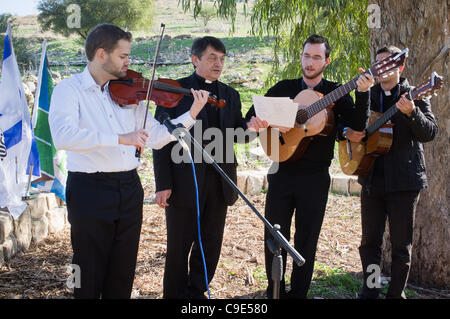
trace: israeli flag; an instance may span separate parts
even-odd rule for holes
[[[4,50],[0,88],[0,129],[3,133],[6,150],[6,155],[0,163],[0,208],[6,207],[14,218],[18,218],[26,207],[26,203],[22,201],[22,196],[27,196],[26,192],[28,184],[28,175],[32,167],[32,175],[40,177],[39,158],[36,145],[33,141],[33,134],[31,128],[31,120],[27,102],[23,87],[19,70],[13,48],[10,25],[8,25],[4,42]]]

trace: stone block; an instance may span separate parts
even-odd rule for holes
[[[57,196],[53,193],[50,193],[46,194],[47,203],[49,211],[59,207],[56,197]]]
[[[352,195],[358,195],[361,193],[361,189],[362,189],[361,185],[358,183],[357,178],[352,178],[352,176],[349,180],[349,193]]]
[[[1,211],[0,212],[0,244],[4,242],[13,232],[14,228],[13,218],[9,212]]]
[[[41,219],[32,220],[32,238],[33,242],[38,243],[44,239],[48,236],[48,218],[44,215]]]
[[[67,211],[65,207],[60,207],[62,208],[57,208],[50,210],[46,212],[46,216],[48,220],[48,232],[50,233],[54,233],[63,230],[65,225],[65,222]]]
[[[39,194],[37,197],[30,199],[26,201],[28,205],[30,208],[31,213],[31,217],[34,219],[38,219],[42,218],[42,217],[48,209],[47,198],[46,194]]]
[[[3,253],[5,261],[8,260],[14,256],[18,251],[17,241],[14,235],[12,233],[8,238],[7,237],[3,243],[2,242],[3,249]]]
[[[31,242],[32,236],[32,225],[31,210],[28,206],[26,209],[17,220],[14,220],[14,234],[16,238],[17,242],[18,250],[22,251],[26,251],[29,247]]]
[[[241,192],[245,194],[247,191],[247,182],[248,174],[245,172],[238,172],[237,175],[237,186]]]
[[[348,194],[348,177],[343,175],[337,175],[332,177],[332,183],[331,190],[337,193],[342,194]]]
[[[256,195],[260,194],[263,188],[264,182],[264,175],[263,175],[259,173],[251,172],[253,173],[250,173],[247,179],[247,193],[250,195]]]
[[[5,262],[3,251],[3,246],[4,245],[0,244],[0,267],[3,266],[3,265]]]

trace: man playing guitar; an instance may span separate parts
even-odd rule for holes
[[[407,95],[410,88],[408,81],[400,76],[404,68],[404,64],[386,76],[377,78],[378,84],[370,88],[370,110],[382,113],[395,106],[399,111],[392,117],[393,129],[393,140],[391,150],[385,155],[377,158],[372,168],[367,175],[359,176],[358,180],[362,186],[361,199],[362,239],[359,249],[364,275],[364,283],[359,299],[378,298],[379,292],[379,285],[373,285],[367,282],[370,275],[367,268],[371,265],[380,265],[383,235],[385,228],[386,218],[389,218],[390,237],[392,249],[391,281],[386,298],[405,298],[404,289],[406,285],[410,268],[413,233],[414,214],[419,198],[419,191],[427,186],[423,148],[423,143],[433,140],[439,130],[428,100],[421,100],[411,101]],[[348,126],[339,131],[339,139],[347,139],[353,142],[360,142],[366,135],[365,131],[354,130]],[[378,50],[376,54],[376,61],[381,60],[391,54],[401,51],[392,45]]]
[[[295,209],[295,221],[296,231],[294,237],[294,248],[305,258],[306,262],[301,268],[294,264],[291,280],[291,291],[286,295],[284,278],[281,282],[281,288],[280,297],[299,298],[306,298],[312,277],[316,248],[325,211],[330,183],[330,178],[328,170],[332,160],[336,133],[336,124],[328,136],[319,135],[312,137],[308,147],[302,157],[298,160],[280,162],[278,172],[268,175],[269,186],[266,199],[265,216],[273,224],[280,224],[283,235],[289,240],[292,217]],[[317,35],[312,35],[304,42],[302,57],[303,78],[297,79],[280,81],[267,92],[266,96],[289,97],[293,99],[302,91],[312,89],[324,95],[329,93],[336,89],[340,84],[323,79],[323,71],[330,62],[330,47],[327,39]],[[356,106],[348,93],[336,101],[334,106],[330,112],[334,114],[333,124],[338,123],[347,123],[353,127],[363,129],[368,117],[368,104],[369,96],[368,91],[373,82],[373,76],[366,74],[360,76],[357,81]],[[245,118],[251,122],[251,127],[263,130],[268,127],[268,123],[256,117],[253,106],[248,112]],[[272,297],[271,263],[273,255],[268,248],[266,243],[265,251],[267,276],[269,283],[267,290],[268,298]],[[285,133],[290,129],[279,127],[280,132]],[[286,252],[283,256],[284,268],[286,264]],[[266,232],[265,236],[266,242],[270,235]]]

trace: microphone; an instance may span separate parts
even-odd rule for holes
[[[185,135],[183,131],[185,128],[181,123],[177,124],[172,123],[170,119],[170,117],[166,112],[162,112],[164,113],[159,114],[157,118],[158,121],[166,127],[169,133],[176,137],[178,141],[179,141],[183,148],[187,148],[187,146],[182,138]]]
[[[167,128],[170,134],[173,134],[173,131],[179,126],[177,126],[171,122],[170,117],[166,112],[164,112],[160,114],[159,115],[157,119],[157,120]]]

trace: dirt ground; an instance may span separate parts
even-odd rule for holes
[[[221,258],[214,278],[210,285],[211,298],[217,299],[232,298],[258,299],[265,298],[265,289],[266,285],[263,244],[263,224],[240,198],[237,203],[229,209],[225,231]],[[69,274],[66,266],[71,263],[70,231],[68,226],[64,231],[51,235],[39,244],[33,244],[28,251],[13,258],[0,268],[0,298],[71,298],[71,290],[65,286]],[[360,240],[359,201],[358,197],[352,197],[330,194],[325,218],[319,241],[316,260],[320,264],[351,274],[357,278],[361,276],[359,257],[357,248]],[[165,241],[165,224],[164,211],[155,205],[145,205],[139,252],[132,298],[162,298],[162,282],[166,248]],[[265,194],[249,197],[259,211],[264,212]],[[420,293],[413,298],[439,298],[438,294]],[[288,258],[288,272],[291,268],[292,259]],[[344,295],[339,298],[352,298]],[[323,298],[316,294],[315,298]],[[150,193],[148,187],[145,193]]]

